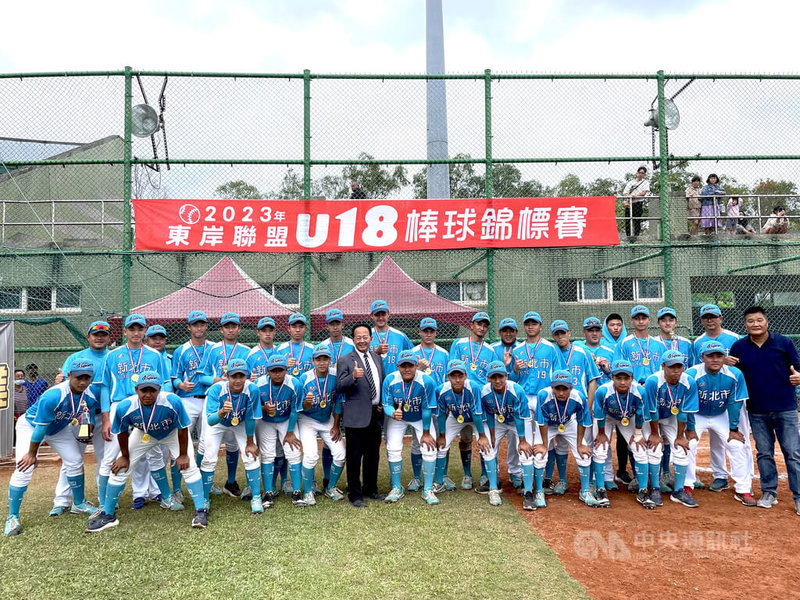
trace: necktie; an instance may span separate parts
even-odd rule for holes
[[[370,388],[371,400],[375,398],[376,394],[376,388],[374,379],[371,370],[369,358],[366,352],[363,357],[365,376]]]

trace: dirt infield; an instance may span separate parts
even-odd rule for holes
[[[779,483],[779,504],[768,510],[745,506],[734,500],[732,488],[723,492],[695,491],[694,496],[701,506],[692,510],[665,499],[664,506],[652,511],[644,509],[635,501],[634,494],[621,490],[608,493],[612,503],[611,509],[589,509],[578,498],[579,483],[577,469],[571,457],[568,468],[569,490],[565,496],[548,496],[548,507],[534,512],[522,511],[522,499],[507,486],[503,497],[511,501],[533,528],[558,555],[571,575],[586,587],[591,596],[598,599],[639,598],[652,595],[673,598],[728,598],[739,595],[789,598],[796,592],[797,572],[795,559],[800,553],[800,517],[795,513],[782,456],[776,456],[782,478]],[[708,447],[700,449],[698,464],[708,466]],[[711,482],[711,473],[699,473],[700,478],[707,484]],[[760,497],[759,481],[754,481],[754,496]]]

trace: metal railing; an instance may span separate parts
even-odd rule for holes
[[[6,243],[7,228],[38,229],[44,227],[48,232],[51,238],[55,238],[56,228],[64,226],[100,226],[101,241],[105,239],[105,226],[116,226],[120,232],[125,222],[119,218],[113,219],[106,213],[106,204],[122,206],[124,201],[120,199],[91,199],[69,200],[52,199],[50,200],[33,200],[29,201],[9,200],[0,200],[0,242]],[[81,204],[100,204],[100,210],[99,219],[91,220],[75,220],[71,219],[63,220],[57,219],[57,206],[62,205],[74,207]],[[37,221],[8,221],[9,206],[28,206],[33,214],[37,216]],[[35,209],[33,205],[49,206],[49,219],[39,218],[39,214]]]

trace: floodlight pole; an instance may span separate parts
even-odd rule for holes
[[[124,253],[122,257],[122,312],[123,316],[128,314],[130,310],[132,257],[130,253],[133,248],[132,213],[131,199],[132,183],[132,163],[131,114],[132,92],[132,70],[130,66],[126,66],[124,72],[125,103],[124,110],[123,166],[123,247]]]
[[[427,160],[440,160],[448,158],[446,92],[445,79],[428,79],[426,84],[427,92]],[[426,74],[431,75],[444,75],[444,50],[442,4],[442,0],[426,0]],[[450,199],[449,164],[428,164],[427,169],[427,199]]]
[[[667,306],[673,306],[672,279],[672,255],[670,243],[671,237],[668,189],[668,160],[667,129],[665,119],[665,78],[663,70],[659,70],[657,74],[658,96],[658,116],[659,150],[660,167],[659,172],[659,190],[661,213],[661,240],[664,245],[663,252],[664,278],[664,298]]]
[[[306,69],[304,73],[304,159],[303,197],[306,202],[310,200],[311,194],[311,123],[310,106],[311,94],[310,90],[311,86],[310,70]],[[303,286],[302,309],[309,324],[311,323],[311,254],[307,252],[303,254]],[[311,326],[306,329],[306,340],[310,339]]]

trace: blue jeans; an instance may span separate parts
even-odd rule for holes
[[[788,474],[789,486],[795,499],[800,499],[800,433],[798,433],[798,414],[796,410],[750,413],[751,430],[755,441],[757,452],[757,464],[760,477],[762,492],[770,492],[777,495],[778,474],[774,456],[774,445],[776,436],[785,460]]]

